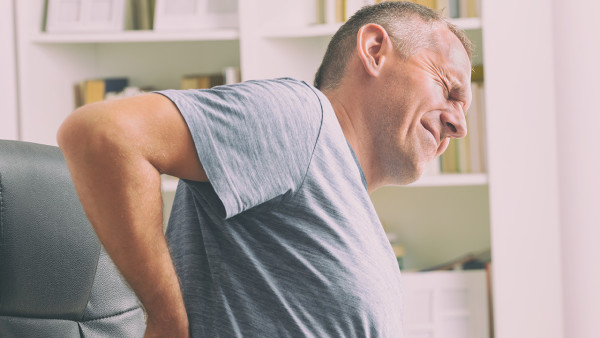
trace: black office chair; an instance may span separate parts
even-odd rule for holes
[[[99,242],[83,211],[75,191],[61,151],[56,147],[23,142],[0,140],[0,337],[142,337],[145,330],[145,320],[143,311],[135,295],[127,285]]]

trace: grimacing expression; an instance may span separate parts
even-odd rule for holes
[[[471,102],[471,65],[468,55],[459,39],[443,25],[437,25],[433,30],[435,46],[422,48],[405,60],[397,52],[387,60],[387,71],[383,76],[377,100],[379,104],[378,111],[380,117],[377,129],[385,131],[378,133],[378,144],[382,145],[379,160],[383,165],[390,184],[405,184],[413,182],[420,177],[428,163],[446,150],[450,138],[464,137],[467,132],[465,114]]]

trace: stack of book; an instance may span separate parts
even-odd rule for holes
[[[238,67],[225,67],[221,73],[199,74],[188,75],[184,75],[181,80],[181,89],[206,89],[211,88],[215,86],[227,84],[231,84],[240,82],[240,71]]]
[[[182,77],[181,82],[181,89],[185,90],[190,89],[207,89],[216,86],[225,84],[223,74],[210,74],[190,75],[186,75]]]
[[[341,23],[347,20],[358,10],[364,6],[387,1],[401,1],[399,0],[316,0],[316,24],[322,24]],[[480,17],[480,0],[408,0],[410,1],[433,9],[441,13],[446,17],[455,18]]]
[[[109,95],[112,93],[121,93],[129,84],[129,79],[125,77],[117,77],[113,78],[106,78],[85,80],[75,85],[74,91],[75,103],[75,107],[78,107],[87,104],[104,100]]]

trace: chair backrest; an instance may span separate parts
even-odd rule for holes
[[[75,191],[61,151],[56,147],[23,142],[0,140],[0,337],[142,337],[145,329],[144,313],[135,295],[127,285],[99,242],[83,211]]]

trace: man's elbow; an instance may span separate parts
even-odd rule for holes
[[[74,151],[76,146],[81,145],[85,140],[85,136],[89,134],[90,123],[86,123],[86,119],[88,118],[87,114],[89,109],[86,105],[77,109],[73,112],[63,121],[58,130],[56,138],[58,145],[66,156]]]
[[[70,157],[77,157],[89,155],[95,151],[106,147],[106,142],[109,138],[106,131],[110,128],[108,125],[107,114],[103,110],[103,105],[99,104],[92,104],[78,108],[65,119],[57,131],[57,142],[62,151],[67,159]]]

